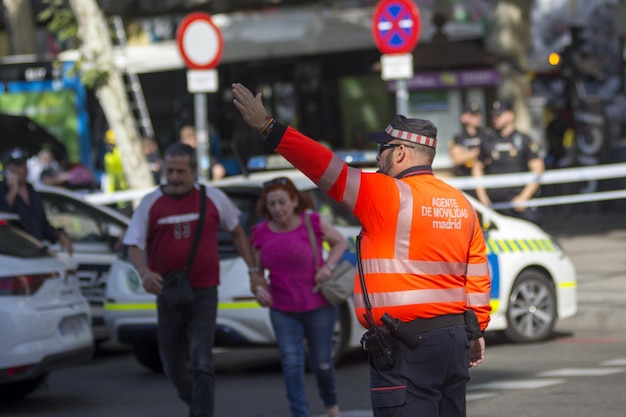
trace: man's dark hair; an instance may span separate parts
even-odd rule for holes
[[[433,161],[436,154],[436,149],[433,148],[428,146],[417,144],[415,144],[415,153],[423,157],[424,158],[432,164],[432,160]]]
[[[175,142],[167,148],[165,154],[165,158],[169,157],[184,156],[189,156],[190,166],[193,171],[197,171],[197,165],[196,150],[192,147],[188,145],[179,142]]]

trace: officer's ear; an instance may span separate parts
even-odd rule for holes
[[[414,148],[415,145],[408,145],[402,144],[402,146],[398,147],[399,152],[396,155],[396,162],[399,163],[406,160],[407,158],[412,159],[414,154],[413,152]]]

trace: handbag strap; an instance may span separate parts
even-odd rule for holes
[[[200,198],[199,217],[197,227],[194,234],[194,238],[188,260],[185,269],[185,271],[189,272],[193,263],[194,258],[198,247],[201,235],[205,217],[206,207],[206,193],[204,185],[200,185]]]
[[[311,246],[313,251],[314,257],[314,270],[317,270],[318,264],[318,254],[316,241],[315,237],[310,218],[310,213],[305,213],[304,217],[310,243]]]

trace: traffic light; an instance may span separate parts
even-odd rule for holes
[[[559,53],[553,52],[549,54],[548,60],[549,64],[553,66],[558,66],[561,62],[561,56]]]

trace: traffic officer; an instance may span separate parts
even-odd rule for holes
[[[476,102],[469,102],[464,105],[459,119],[463,129],[451,139],[449,153],[454,165],[452,173],[456,176],[471,176],[472,167],[479,156],[480,146],[483,141],[487,140],[491,130],[482,128],[482,116],[479,104]]]
[[[481,177],[486,174],[501,174],[519,172],[533,172],[538,176],[545,171],[543,154],[538,143],[534,141],[527,135],[517,130],[515,126],[515,115],[512,102],[507,100],[493,102],[492,115],[493,124],[497,134],[490,140],[482,143],[479,157],[472,170],[472,176]],[[484,187],[477,187],[476,191],[479,199],[484,205],[493,206],[498,211],[506,215],[522,218],[539,224],[539,214],[535,207],[530,207],[525,203],[537,194],[541,184],[537,181],[531,181],[523,186],[485,189]],[[508,203],[503,207],[497,203]]]
[[[490,281],[483,234],[474,209],[461,192],[434,176],[431,166],[435,154],[437,129],[430,121],[396,116],[385,131],[368,134],[367,138],[378,143],[378,172],[365,172],[349,166],[329,149],[292,128],[283,125],[267,115],[260,94],[254,95],[242,84],[233,84],[234,103],[248,125],[258,131],[285,158],[360,220],[362,227],[360,246],[363,281],[356,279],[354,300],[357,318],[370,330],[365,341],[370,354],[371,400],[375,417],[418,415],[455,417],[466,415],[465,395],[470,367],[480,364],[484,358],[484,339],[481,333],[487,326],[491,309],[489,301]],[[470,341],[465,316],[474,317]]]

